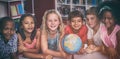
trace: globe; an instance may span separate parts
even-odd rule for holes
[[[66,35],[64,39],[62,41],[62,47],[64,51],[70,54],[74,54],[78,52],[82,46],[82,42],[79,36],[75,34],[68,34],[70,35]]]

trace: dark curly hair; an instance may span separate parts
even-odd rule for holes
[[[120,10],[119,3],[112,1],[106,1],[104,2],[99,4],[97,10],[97,14],[98,12],[99,19],[102,19],[104,13],[107,11],[111,12],[112,15],[115,21],[115,23],[120,25],[120,11],[119,13]]]
[[[70,20],[70,22],[72,18],[77,17],[81,17],[83,21],[83,17],[84,18],[82,13],[80,11],[76,10],[71,12],[70,12],[68,16],[68,20]]]
[[[14,20],[10,17],[2,17],[0,20],[0,32],[1,34],[5,26],[8,21],[13,22],[14,26],[15,29],[15,24]]]

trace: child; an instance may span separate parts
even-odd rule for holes
[[[62,38],[63,38],[64,35],[63,28],[64,30],[63,25],[62,19],[59,13],[57,13],[59,12],[53,9],[50,10],[47,10],[44,14],[42,24],[42,29],[41,27],[42,31],[41,38],[42,49],[43,53],[51,55],[54,57],[65,57],[65,53],[62,51],[61,47],[61,43],[60,43]]]
[[[87,58],[94,59],[107,59],[107,57],[102,54],[101,53],[103,45],[102,42],[102,38],[100,37],[101,33],[100,35],[101,27],[102,26],[103,26],[105,25],[101,23],[98,17],[97,8],[98,7],[92,7],[86,11],[86,21],[88,29],[88,34],[87,32],[88,37],[87,35],[88,42],[88,46],[86,50],[87,54],[88,53],[86,56]]]
[[[83,50],[84,46],[85,42],[86,44],[87,38],[87,28],[85,24],[82,22],[84,22],[82,13],[78,11],[74,11],[70,12],[70,13],[68,17],[69,23],[70,21],[69,26],[68,24],[65,28],[65,35],[70,34],[76,34],[81,38],[83,45],[83,46],[78,53],[79,54],[84,53],[84,48]]]
[[[17,54],[16,56],[17,48],[17,34],[15,34],[15,25],[14,20],[9,17],[3,17],[2,19],[1,17],[0,24],[0,59],[17,59]]]
[[[37,30],[35,26],[36,26],[35,17],[30,14],[25,14],[21,16],[20,21],[18,34],[19,44],[18,50],[20,54],[21,53],[22,56],[19,56],[20,59],[25,58],[25,57],[28,58],[49,58],[47,57],[51,58],[49,56],[41,54],[39,54],[40,46],[40,30],[39,29]]]
[[[118,21],[116,20],[118,20],[120,16],[119,15],[119,9],[118,11],[119,7],[118,9],[117,5],[113,4],[115,3],[111,1],[110,2],[106,1],[108,2],[105,2],[100,5],[98,11],[99,9],[99,15],[101,20],[102,18],[102,20],[105,25],[106,26],[102,26],[101,30],[102,30],[101,34],[103,35],[101,35],[104,45],[105,43],[105,48],[104,46],[105,50],[105,51],[109,57],[109,59],[120,59],[120,50],[119,52],[120,46],[120,26],[118,25]]]
[[[82,41],[83,44],[86,43],[87,35],[87,28],[85,24],[84,26],[84,23],[82,22],[84,22],[82,13],[78,11],[74,11],[70,12],[70,13],[68,17],[69,23],[70,21],[69,26],[68,24],[65,28],[65,33],[66,35],[69,34],[73,34],[71,33],[76,34],[82,39]]]

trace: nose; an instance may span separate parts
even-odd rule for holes
[[[30,22],[28,26],[31,27],[32,25]]]
[[[53,21],[50,23],[53,25],[56,23]]]
[[[105,18],[104,21],[104,23],[108,23],[109,21],[109,19]]]
[[[78,24],[77,20],[76,22],[75,20],[75,24]]]
[[[10,29],[8,29],[8,34],[12,33],[12,30]]]
[[[87,20],[87,23],[90,24],[92,23],[92,20]]]

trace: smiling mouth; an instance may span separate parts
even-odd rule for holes
[[[28,30],[33,30],[33,28],[28,28]]]
[[[51,28],[55,28],[57,26],[51,26]]]

